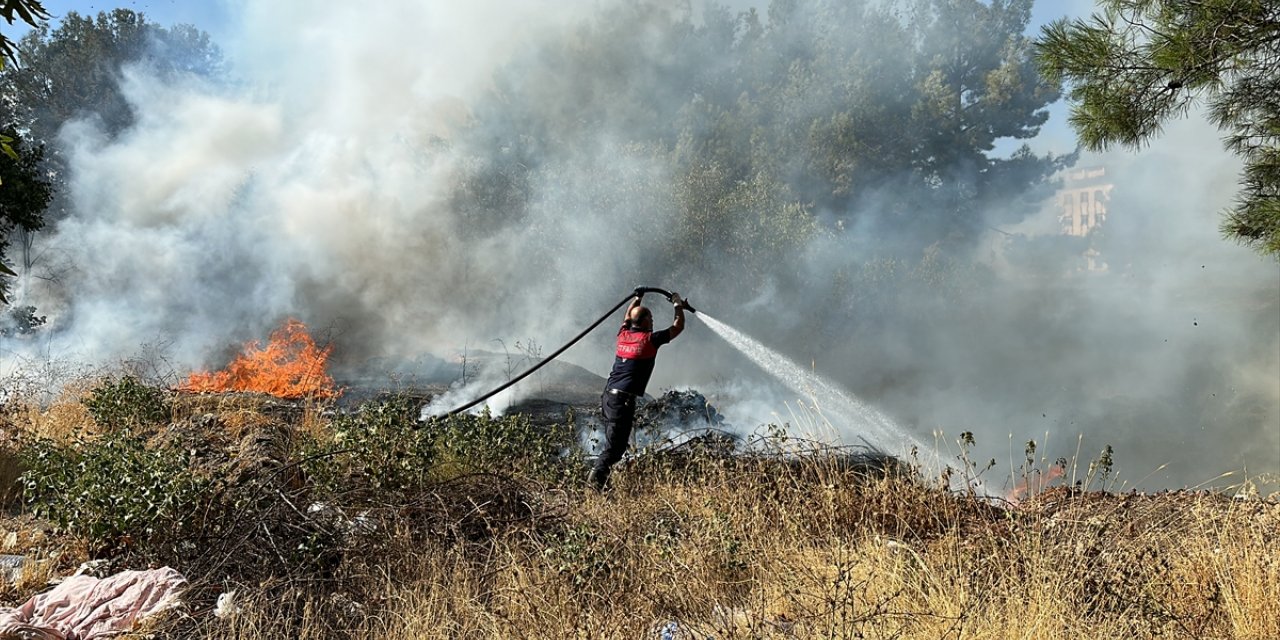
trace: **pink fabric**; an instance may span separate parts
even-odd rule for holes
[[[93,640],[130,630],[139,620],[177,605],[179,592],[187,581],[175,570],[167,567],[147,571],[126,571],[101,579],[83,575],[70,577],[50,591],[33,597],[18,608],[0,608],[0,634],[21,632],[42,634],[35,637],[53,640]]]

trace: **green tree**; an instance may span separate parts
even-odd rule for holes
[[[830,110],[801,120],[792,138],[805,140],[810,175],[823,180],[805,189],[818,197],[817,207],[831,209],[849,225],[870,214],[883,218],[884,235],[905,237],[912,254],[939,241],[964,246],[981,232],[994,213],[1003,212],[1015,220],[1032,210],[1023,195],[1064,163],[1062,158],[1034,156],[1025,146],[1007,159],[990,155],[999,139],[1030,139],[1047,119],[1046,107],[1058,98],[1058,90],[1037,75],[1029,39],[1022,35],[1030,15],[1031,1],[917,0],[902,15],[872,4],[822,2],[809,6],[805,15],[813,24],[805,30],[818,35],[813,76],[793,92],[803,95],[829,95]]]
[[[1280,4],[1272,0],[1101,0],[1102,11],[1087,19],[1059,20],[1045,27],[1036,43],[1042,73],[1052,81],[1067,84],[1073,105],[1070,120],[1085,148],[1100,151],[1114,145],[1137,148],[1156,135],[1170,118],[1184,116],[1195,104],[1206,103],[1208,120],[1225,132],[1225,145],[1245,161],[1240,190],[1234,207],[1226,212],[1222,228],[1226,235],[1266,254],[1280,255]]]
[[[0,5],[0,17],[4,18],[8,24],[13,25],[16,17],[34,28],[39,21],[48,19],[49,15],[39,0],[1,0]],[[11,41],[0,33],[0,69],[7,63],[17,63],[17,58],[16,52]]]
[[[992,157],[997,140],[1029,138],[1037,134],[1060,90],[1037,73],[1030,39],[1024,36],[1032,0],[916,0],[904,9],[869,0],[774,0],[764,16],[752,9],[736,14],[712,4],[696,19],[689,10],[651,1],[614,6],[580,24],[573,37],[555,40],[497,72],[491,99],[475,106],[474,139],[459,141],[459,148],[486,160],[464,179],[455,210],[475,213],[489,229],[518,224],[536,185],[565,165],[576,166],[605,140],[645,147],[665,167],[666,182],[653,188],[667,193],[678,224],[653,262],[669,265],[704,263],[728,276],[779,265],[802,248],[819,221],[851,228],[868,219],[881,235],[879,245],[920,256],[926,247],[942,242],[963,250],[983,231],[996,211],[1015,219],[1036,209],[1029,192],[1069,160],[1021,150],[1009,157]],[[671,211],[643,213],[666,222]]]
[[[7,162],[3,178],[26,180],[23,195],[9,194],[0,221],[0,261],[13,232],[22,234],[23,249],[29,250],[34,234],[47,221],[56,221],[64,217],[69,207],[61,195],[68,176],[66,161],[58,145],[58,133],[65,124],[77,118],[92,118],[107,137],[114,137],[134,123],[134,111],[124,95],[120,81],[124,65],[140,65],[163,79],[188,74],[209,76],[221,69],[221,55],[207,34],[187,24],[166,28],[148,21],[143,14],[121,8],[92,17],[69,11],[55,28],[33,21],[47,16],[39,3],[32,0],[2,0],[0,12],[8,20],[13,12],[36,27],[15,46],[5,39],[4,58],[21,61],[21,65],[10,64],[0,72],[0,128],[4,128]],[[9,145],[18,134],[29,148],[41,150],[31,158],[18,159],[7,153]],[[0,274],[13,275],[13,270],[0,262]],[[0,289],[0,303],[5,301]]]
[[[166,28],[148,20],[144,14],[125,9],[115,9],[92,17],[69,11],[55,28],[43,25],[25,36],[17,47],[24,64],[6,72],[4,79],[10,87],[6,90],[17,105],[14,116],[30,125],[35,141],[50,144],[65,123],[78,117],[93,116],[108,136],[114,136],[133,123],[134,115],[120,84],[122,68],[127,65],[140,65],[164,80],[182,74],[210,75],[221,68],[221,54],[207,34],[187,24]]]
[[[207,34],[187,24],[166,28],[147,20],[144,14],[124,9],[117,9],[90,17],[69,11],[54,29],[45,23],[26,35],[16,47],[23,65],[6,69],[0,77],[4,103],[0,108],[3,124],[20,130],[31,144],[44,144],[48,150],[45,168],[54,180],[55,200],[48,217],[55,221],[65,215],[66,206],[57,199],[67,175],[66,161],[58,145],[58,133],[66,123],[79,118],[91,118],[108,138],[113,138],[134,123],[135,113],[121,89],[121,68],[136,64],[164,80],[186,75],[210,76],[221,70],[221,54]]]
[[[11,25],[15,22],[15,17],[34,27],[38,20],[48,19],[48,15],[39,0],[4,0],[0,5],[0,15]],[[4,156],[3,160],[16,166],[20,165],[22,161],[15,148],[15,139],[7,132],[0,135],[0,152]],[[0,71],[4,70],[5,66],[17,62],[16,53],[10,40],[0,32]],[[6,224],[14,224],[8,221],[8,211],[0,211],[0,258],[2,258],[7,235],[3,230]],[[0,278],[0,305],[7,304],[7,283]],[[0,260],[0,276],[17,276],[14,271]]]
[[[38,0],[3,0],[0,4],[0,15],[11,25],[15,22],[15,17],[35,28],[39,20],[48,19],[48,14]],[[17,55],[12,43],[7,37],[0,33],[0,72],[4,69],[7,64],[13,64],[17,62]],[[0,135],[0,151],[11,159],[17,161],[16,153],[12,147],[13,139],[7,135]],[[0,263],[0,274],[14,275],[4,265]],[[3,294],[0,291],[0,304],[4,303]]]
[[[3,132],[12,146],[13,153],[0,156],[0,178],[4,186],[0,190],[0,275],[17,276],[15,272],[2,262],[13,231],[33,231],[43,226],[43,214],[52,196],[51,185],[40,169],[43,157],[43,147],[24,148],[21,138],[10,128]],[[0,305],[8,304],[8,280],[0,277]]]

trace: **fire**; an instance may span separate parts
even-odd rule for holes
[[[1060,465],[1050,466],[1042,477],[1038,474],[1032,477],[1025,478],[1016,483],[1013,489],[1006,494],[1006,500],[1015,505],[1019,504],[1025,499],[1039,494],[1050,483],[1063,476],[1065,469]]]
[[[290,318],[283,326],[272,332],[265,348],[257,341],[246,344],[242,353],[222,371],[193,373],[178,389],[195,392],[217,392],[244,391],[264,393],[283,398],[297,398],[315,396],[328,398],[338,395],[334,381],[324,370],[332,347],[318,348],[303,323]]]

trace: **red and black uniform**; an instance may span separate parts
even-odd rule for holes
[[[623,324],[618,333],[615,359],[610,376],[606,384],[606,389],[616,389],[637,396],[643,396],[655,365],[658,348],[671,342],[670,331],[666,329],[652,332],[633,329],[628,322]]]
[[[634,421],[637,399],[645,394],[645,390],[654,369],[658,348],[672,341],[670,330],[646,331],[633,328],[630,323],[624,323],[618,333],[615,360],[602,397],[601,408],[606,430],[606,446],[597,459],[591,475],[592,482],[599,488],[603,488],[607,481],[611,467],[619,461],[627,448]]]

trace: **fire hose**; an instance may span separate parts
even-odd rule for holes
[[[632,293],[623,299],[589,326],[551,354],[509,381],[467,404],[449,411],[446,415],[452,415],[460,413],[469,409],[512,386],[553,360],[596,328],[623,306],[633,299],[648,293],[656,293],[662,295],[670,301],[672,297],[671,292],[660,288],[652,287],[637,287]],[[696,313],[695,309],[685,300],[682,307],[692,313]]]

